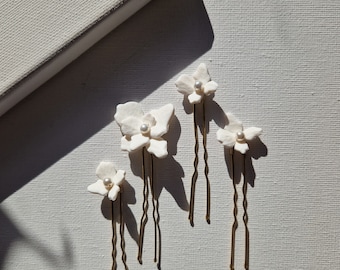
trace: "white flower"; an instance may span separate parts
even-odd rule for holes
[[[144,114],[139,103],[135,102],[126,102],[128,103],[118,105],[116,113],[114,117],[121,129],[122,134],[124,135],[121,140],[121,149],[130,152],[140,149],[144,146],[149,153],[153,154],[159,158],[164,158],[168,155],[167,148],[167,141],[161,137],[168,132],[169,126],[169,122],[174,113],[174,108],[172,104],[168,104],[156,110],[153,110],[146,114]]]
[[[234,147],[234,149],[244,154],[249,148],[247,142],[259,136],[262,132],[262,128],[252,127],[244,129],[242,123],[233,115],[227,112],[227,117],[230,123],[223,128],[225,129],[219,129],[217,132],[217,140],[221,142],[225,146],[230,148]]]
[[[103,196],[107,195],[110,200],[115,201],[120,191],[120,185],[123,181],[125,177],[125,171],[121,170],[116,171],[112,162],[101,162],[97,168],[96,174],[99,179],[94,183],[88,186],[87,190],[92,193],[99,194]]]
[[[191,104],[195,104],[200,103],[204,95],[209,95],[213,93],[217,90],[218,84],[211,80],[206,64],[201,63],[196,70],[192,76],[187,75],[185,74],[181,75],[175,83],[177,87],[179,92],[185,95],[188,95],[188,99]]]

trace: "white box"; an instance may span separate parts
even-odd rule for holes
[[[23,1],[13,0],[0,0],[0,116],[50,78],[120,24],[151,0],[104,0],[100,1],[84,0],[66,0],[62,1],[28,0]]]

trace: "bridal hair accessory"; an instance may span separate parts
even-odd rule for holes
[[[206,64],[201,63],[193,74],[191,75],[182,74],[175,83],[177,87],[178,92],[183,93],[193,107],[193,119],[194,125],[195,147],[194,171],[192,176],[190,202],[189,215],[189,219],[192,226],[194,225],[194,212],[195,190],[198,174],[198,154],[199,148],[197,116],[197,107],[200,103],[202,107],[203,135],[203,146],[204,150],[205,174],[207,188],[206,201],[206,221],[210,224],[210,184],[208,175],[209,171],[208,162],[208,155],[206,146],[207,142],[206,111],[205,113],[205,97],[211,95],[217,90],[218,84],[211,80]]]
[[[139,249],[138,254],[138,261],[142,265],[142,259],[144,235],[145,227],[148,220],[148,216],[147,212],[149,207],[148,198],[150,189],[151,191],[153,210],[155,251],[154,249],[154,261],[158,263],[158,268],[160,268],[161,246],[160,231],[159,220],[160,222],[159,207],[159,200],[155,193],[154,164],[154,158],[164,158],[168,156],[167,145],[167,141],[161,137],[168,132],[169,127],[169,123],[174,113],[174,108],[172,104],[168,104],[156,110],[152,110],[145,115],[140,104],[136,102],[126,102],[128,103],[118,105],[114,117],[121,130],[123,136],[121,139],[121,149],[125,151],[132,152],[140,151],[142,159],[142,177],[144,182],[143,195],[143,214],[140,223],[140,230],[138,244]]]
[[[235,242],[236,232],[238,226],[237,215],[238,211],[237,206],[238,194],[236,186],[236,180],[234,175],[235,169],[234,155],[234,151],[240,152],[243,156],[243,185],[242,189],[243,193],[243,220],[245,228],[245,261],[244,265],[245,269],[249,269],[249,240],[248,217],[247,209],[248,205],[247,196],[246,163],[246,154],[249,149],[248,142],[254,139],[259,136],[262,132],[262,128],[252,127],[244,129],[242,124],[232,113],[226,113],[229,123],[224,128],[217,131],[217,140],[221,142],[226,148],[229,148],[231,159],[232,176],[234,193],[233,202],[234,200],[234,211],[233,209],[234,221],[232,227],[231,254],[230,269],[234,269],[235,246]]]
[[[103,196],[107,196],[111,201],[111,214],[112,218],[111,220],[113,233],[112,240],[112,257],[113,261],[112,266],[112,270],[117,269],[116,254],[117,256],[117,232],[116,223],[114,219],[114,203],[118,197],[119,202],[120,232],[121,242],[122,256],[122,260],[126,270],[128,270],[126,258],[125,246],[124,231],[124,224],[122,206],[122,193],[123,191],[122,184],[125,178],[125,171],[121,170],[116,170],[112,162],[101,162],[97,168],[96,173],[98,180],[94,183],[88,186],[87,190],[92,193],[98,194]]]

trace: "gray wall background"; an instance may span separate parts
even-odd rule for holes
[[[262,127],[264,131],[260,141],[253,145],[251,166],[252,170],[248,192],[250,243],[250,269],[336,269],[340,260],[339,197],[340,191],[339,154],[339,137],[340,1],[217,1],[175,1],[154,1],[118,28],[0,119],[0,197],[0,269],[109,269],[111,265],[111,221],[104,217],[109,205],[102,197],[89,194],[85,188],[96,180],[95,169],[101,160],[111,160],[127,172],[125,216],[127,228],[125,234],[129,269],[156,269],[153,259],[153,227],[150,207],[144,247],[144,263],[141,267],[136,260],[139,222],[142,212],[142,182],[127,153],[120,151],[120,131],[113,119],[116,105],[131,100],[140,101],[146,112],[168,102],[175,105],[176,115],[167,138],[169,142],[169,158],[157,162],[157,190],[159,194],[162,238],[162,269],[229,269],[233,200],[233,191],[223,147],[216,139],[216,131],[222,123],[221,111],[232,112],[241,119],[246,127],[255,126]],[[208,65],[212,78],[220,84],[213,101],[207,107],[209,122],[208,145],[212,199],[211,225],[205,223],[205,187],[203,154],[201,146],[195,212],[195,228],[191,227],[187,219],[194,144],[191,114],[187,114],[183,108],[183,96],[176,91],[174,82],[181,73],[192,73],[201,61]],[[244,237],[241,186],[239,184],[239,228],[237,232],[236,269],[243,269]]]

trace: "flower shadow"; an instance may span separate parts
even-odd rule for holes
[[[185,211],[188,211],[189,205],[186,196],[182,178],[184,178],[184,171],[180,164],[172,157],[177,154],[177,145],[181,131],[181,127],[178,119],[174,114],[169,125],[169,132],[162,137],[167,141],[168,151],[167,158],[159,159],[145,151],[144,148],[140,151],[133,152],[129,152],[130,164],[133,174],[143,179],[143,170],[145,170],[146,176],[149,180],[151,176],[153,180],[153,185],[150,194],[153,190],[154,199],[153,204],[155,208],[155,201],[159,207],[159,201],[162,190],[165,189],[170,193],[176,202],[179,208]],[[161,253],[159,250],[159,260],[157,265],[159,270],[161,268]],[[161,231],[159,226],[159,244],[161,247]],[[143,167],[143,158],[144,160],[144,167]],[[161,213],[159,217],[161,220]]]
[[[151,159],[152,157],[154,182],[154,191],[156,199],[159,199],[162,190],[165,189],[170,193],[180,208],[185,211],[188,211],[188,204],[182,179],[184,176],[184,171],[180,164],[172,157],[177,154],[177,144],[181,131],[181,127],[178,118],[174,115],[171,120],[168,133],[162,137],[167,140],[168,146],[168,157],[161,159],[149,155],[145,155],[145,163],[147,175],[151,175],[150,167]],[[142,178],[142,151],[129,153],[131,171],[138,177]]]
[[[202,102],[196,105],[196,121],[202,135],[203,133],[204,122],[203,120],[205,115],[205,122],[206,122],[205,126],[207,134],[209,133],[210,129],[210,122],[214,120],[215,124],[221,128],[228,124],[228,119],[222,108],[212,99],[216,95],[212,94],[208,96],[204,96],[204,108]],[[193,104],[190,104],[187,96],[184,96],[182,104],[183,104],[184,111],[188,114],[193,114]]]
[[[180,208],[185,211],[188,211],[189,205],[186,196],[183,181],[184,175],[184,171],[182,167],[174,158],[177,153],[177,145],[180,135],[181,131],[181,127],[178,118],[174,116],[170,124],[169,132],[163,137],[168,141],[168,151],[169,155],[164,159],[156,159],[154,162],[156,168],[161,168],[163,169],[158,169],[154,172],[154,176],[158,179],[155,186],[155,195],[157,199],[164,188],[170,193]]]
[[[268,155],[268,150],[265,144],[259,138],[255,138],[252,140],[247,142],[249,146],[249,150],[244,155],[237,151],[225,147],[224,150],[225,161],[227,166],[228,172],[230,179],[234,179],[237,184],[239,184],[241,180],[241,176],[245,174],[245,180],[251,187],[255,187],[256,172],[255,172],[253,164],[252,159],[259,159],[260,157],[264,157]],[[234,152],[232,156],[232,151]]]
[[[231,179],[233,178],[233,169],[234,171],[234,179],[238,184],[241,179],[241,175],[245,172],[246,177],[246,181],[254,188],[256,175],[252,162],[252,158],[257,160],[258,158],[267,156],[268,152],[266,145],[262,142],[260,138],[256,137],[252,141],[247,141],[249,149],[246,155],[244,156],[240,153],[238,151],[234,151],[233,156],[234,154],[233,161],[230,149],[226,148],[224,150],[225,161],[228,169],[228,173]],[[206,130],[209,134],[209,122],[214,121],[217,126],[222,129],[229,124],[229,120],[226,113],[224,111],[213,99],[215,95],[211,94],[213,95],[206,96],[204,100],[205,104]],[[203,107],[200,103],[198,107],[197,106],[196,117],[197,123],[199,127],[202,134],[204,125],[202,114],[203,116]],[[183,100],[183,104],[187,113],[192,113],[192,105],[187,101],[187,97]]]
[[[128,181],[124,181],[121,186],[123,192],[119,196],[115,202],[113,202],[114,210],[113,212],[114,214],[113,218],[115,222],[120,223],[120,215],[123,214],[123,221],[126,226],[129,233],[133,240],[137,243],[138,241],[138,236],[137,223],[135,218],[128,204],[136,204],[135,192],[134,188],[130,185]],[[112,220],[112,201],[105,196],[102,201],[101,206],[101,210],[104,217],[109,220]],[[120,213],[120,198],[122,205],[122,213]]]
[[[225,148],[224,150],[225,162],[227,166],[229,177],[239,183],[241,179],[241,175],[245,172],[246,178],[247,183],[254,187],[255,183],[256,174],[252,163],[252,159],[259,159],[260,157],[264,157],[268,155],[268,150],[265,144],[261,140],[260,138],[256,137],[252,140],[247,142],[249,147],[248,152],[244,155],[237,151],[233,151],[233,158],[231,149]],[[214,96],[213,94],[205,97],[205,106],[206,126],[205,126],[207,134],[209,133],[209,122],[214,121],[217,126],[222,129],[229,124],[229,120],[226,114],[222,108],[213,100]],[[204,125],[202,114],[203,116],[203,105],[197,107],[197,123],[199,127],[202,134]],[[189,113],[192,112],[189,108],[193,106],[188,102],[184,100],[188,98],[184,98],[183,105],[187,107],[185,107],[185,111]]]

